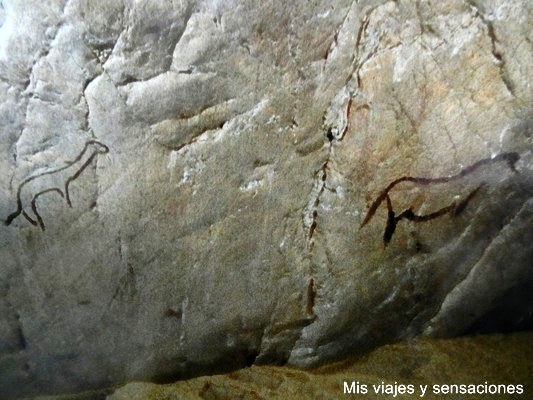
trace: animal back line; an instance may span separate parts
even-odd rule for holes
[[[90,144],[97,143],[103,146],[108,150],[107,146],[95,140],[90,140],[85,143],[84,147],[73,161],[69,162],[65,166],[52,170],[44,172],[39,174],[33,175],[23,180],[20,184],[17,190],[17,198],[20,198],[20,196],[23,186],[39,177],[56,173],[65,170],[69,168],[78,162],[85,154]]]
[[[463,169],[457,174],[445,177],[432,178],[403,176],[391,182],[378,196],[369,209],[360,227],[361,228],[367,224],[371,220],[377,209],[386,198],[389,192],[397,185],[402,182],[410,182],[422,185],[439,184],[457,180],[467,175],[472,173],[477,169],[484,165],[501,161],[506,161],[511,169],[516,172],[515,168],[515,164],[520,157],[518,153],[514,152],[506,152],[493,157],[482,159]]]

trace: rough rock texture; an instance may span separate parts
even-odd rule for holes
[[[491,399],[530,398],[532,389],[530,372],[533,368],[532,333],[504,336],[492,336],[443,340],[424,340],[407,344],[385,346],[358,360],[353,359],[307,372],[286,367],[255,366],[229,374],[197,378],[168,385],[159,385],[143,383],[131,383],[115,391],[107,400],[139,400],[162,399],[219,400],[248,399],[252,400],[271,399],[333,399],[352,398],[374,400],[420,398],[420,385],[429,385],[423,399],[445,399],[462,397],[432,393],[432,385],[471,384],[487,384],[523,385],[524,392],[521,396],[516,394],[466,395],[468,399]],[[405,394],[396,396],[374,393],[371,385],[379,385],[383,382],[391,385],[395,383],[415,386],[416,394],[411,396]],[[343,393],[345,380],[349,385],[353,381],[367,385],[368,393],[364,395],[348,395]]]
[[[172,379],[259,363],[284,363],[308,367],[383,343],[419,335],[452,336],[460,333],[532,327],[533,190],[531,1],[399,1],[231,1],[5,0],[0,1],[0,217],[8,224],[0,227],[0,397],[90,389],[130,380]],[[402,181],[389,192],[395,218],[412,206],[411,220],[400,219],[387,247],[382,243],[388,215],[385,199],[367,225],[359,229],[370,206],[388,184],[401,176],[450,177],[489,157],[497,157],[456,180],[425,185]],[[455,203],[446,213],[429,221],[415,222],[413,215],[429,215]]]

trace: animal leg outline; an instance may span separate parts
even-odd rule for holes
[[[437,218],[447,214],[454,216],[456,216],[463,211],[471,200],[485,183],[484,182],[472,191],[459,203],[453,202],[451,204],[436,211],[425,215],[419,215],[415,214],[411,207],[396,216],[392,208],[392,205],[388,193],[386,196],[388,212],[387,224],[385,230],[383,238],[385,247],[389,243],[396,228],[397,224],[400,220],[405,219],[415,222],[426,222]]]
[[[17,206],[17,210],[8,216],[4,222],[5,225],[9,226],[15,218],[19,216],[22,212],[21,204],[18,208]]]
[[[79,176],[89,165],[98,154],[105,154],[109,152],[108,146],[96,140],[89,140],[78,155],[73,161],[69,161],[65,166],[27,177],[19,185],[17,191],[17,207],[15,211],[8,215],[4,222],[5,225],[10,225],[15,219],[21,215],[29,222],[35,226],[39,225],[44,230],[44,224],[37,210],[35,202],[38,196],[51,191],[57,191],[64,199],[66,193],[66,200],[68,205],[72,208],[69,192],[69,184]],[[65,194],[58,188],[53,187],[33,195],[29,204],[23,204],[22,195],[23,189],[33,182],[40,179],[44,176],[48,176],[68,169],[71,168],[76,171],[66,179],[64,183],[64,188]],[[36,221],[29,213],[29,209],[30,205],[35,215]],[[79,168],[75,169],[77,163],[83,164]],[[94,147],[94,150],[88,154],[90,147]],[[82,161],[87,154],[88,158],[84,161]]]
[[[85,169],[89,166],[93,159],[97,156],[98,152],[94,152],[81,167],[77,170],[75,174],[71,176],[66,180],[64,189],[65,189],[66,200],[69,207],[73,207],[70,199],[70,195],[68,190],[70,183],[79,177],[84,170]]]
[[[29,214],[24,210],[23,209],[22,214],[32,225],[37,226],[37,222],[29,216]]]
[[[433,178],[404,176],[393,181],[384,189],[380,193],[368,210],[364,219],[360,226],[360,229],[370,222],[378,208],[388,195],[388,194],[397,184],[404,182],[409,182],[424,186],[446,183],[460,179],[467,175],[472,173],[476,170],[485,165],[498,162],[505,161],[510,169],[515,173],[517,173],[515,166],[516,162],[520,159],[520,155],[516,152],[500,153],[496,156],[479,160],[471,165],[463,169],[455,175],[450,176]]]
[[[37,198],[42,195],[51,192],[55,192],[59,193],[61,197],[65,197],[62,191],[58,188],[49,188],[38,193],[34,196],[31,202],[31,207],[33,212],[37,219],[39,225],[42,231],[45,231],[45,227],[44,222],[37,209],[36,202]],[[37,222],[32,224],[37,225]]]

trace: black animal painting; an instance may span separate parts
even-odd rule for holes
[[[5,220],[5,225],[10,225],[14,219],[21,215],[34,226],[39,226],[44,232],[45,228],[44,222],[38,211],[36,202],[39,197],[49,193],[56,193],[66,200],[69,207],[72,207],[72,204],[69,191],[69,185],[82,174],[82,173],[93,161],[100,154],[104,154],[109,152],[109,148],[104,144],[95,140],[89,140],[75,159],[69,162],[65,166],[30,176],[22,181],[19,185],[17,191],[17,208]]]
[[[397,225],[400,220],[405,219],[415,222],[425,222],[449,214],[453,216],[457,215],[463,211],[471,200],[483,185],[483,183],[473,190],[460,202],[453,202],[449,205],[431,213],[426,215],[416,215],[411,207],[397,215],[393,209],[391,199],[389,195],[390,191],[397,185],[403,182],[410,182],[425,186],[435,184],[440,184],[458,180],[480,168],[481,166],[497,162],[505,161],[511,170],[516,172],[515,165],[520,157],[518,153],[514,152],[502,153],[494,157],[482,159],[463,169],[456,175],[434,178],[404,176],[393,181],[384,189],[380,193],[370,207],[360,227],[364,227],[372,218],[380,205],[385,201],[387,206],[387,221],[383,237],[385,247],[391,240]]]

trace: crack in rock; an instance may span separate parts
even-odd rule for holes
[[[504,55],[500,49],[500,43],[495,31],[494,24],[480,9],[474,0],[465,0],[475,14],[481,21],[487,30],[487,34],[490,40],[491,46],[491,52],[499,69],[501,79],[510,95],[515,97],[515,91],[513,82],[511,80],[507,71]]]

